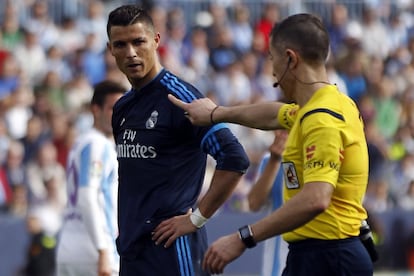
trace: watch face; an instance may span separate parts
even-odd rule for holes
[[[240,233],[243,240],[244,239],[252,236],[251,232],[249,227],[243,227],[240,229]]]
[[[251,229],[249,225],[247,225],[245,226],[240,228],[239,231],[242,242],[244,243],[247,248],[251,248],[255,246],[256,245],[256,241],[255,243],[253,236]]]

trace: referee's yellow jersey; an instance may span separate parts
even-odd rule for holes
[[[301,190],[306,183],[318,181],[330,183],[335,188],[330,205],[325,211],[303,226],[283,235],[284,239],[289,242],[312,238],[325,240],[346,238],[352,236],[358,236],[361,221],[368,216],[362,204],[367,186],[368,178],[368,154],[362,119],[354,102],[348,97],[342,93],[333,85],[328,85],[315,92],[311,99],[301,108],[293,104],[287,104],[282,107],[278,115],[279,122],[286,128],[290,130],[283,157],[282,165],[284,176],[284,201],[288,200]]]

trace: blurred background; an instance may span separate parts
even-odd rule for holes
[[[54,268],[54,251],[62,221],[62,211],[66,202],[65,185],[65,169],[68,150],[77,134],[91,127],[92,121],[88,108],[94,84],[105,79],[114,79],[131,86],[117,68],[112,57],[106,50],[106,22],[108,13],[120,4],[139,3],[149,10],[161,35],[160,58],[166,68],[194,85],[221,106],[275,100],[279,99],[280,91],[274,88],[271,66],[268,56],[268,35],[273,25],[286,16],[294,13],[309,12],[319,15],[326,24],[331,40],[331,53],[327,62],[330,80],[357,103],[364,121],[370,156],[370,173],[368,189],[364,203],[369,213],[369,220],[381,258],[375,265],[377,275],[408,275],[414,268],[414,6],[413,0],[224,0],[220,1],[192,0],[129,1],[122,0],[0,0],[0,276],[26,275],[35,276],[34,268]],[[273,140],[273,132],[254,130],[234,125],[230,125],[250,156],[251,166],[235,192],[208,225],[210,241],[221,235],[235,231],[240,226],[264,216],[266,211],[254,213],[247,209],[246,195],[257,176],[257,164]],[[226,269],[227,275],[259,275],[263,248],[259,246],[246,253]],[[206,180],[207,184],[215,163],[209,159]]]

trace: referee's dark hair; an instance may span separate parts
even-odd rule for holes
[[[328,33],[321,20],[318,16],[306,13],[302,13],[289,16],[282,21],[275,24],[270,34],[271,40],[271,46],[281,53],[288,48],[295,50],[309,63],[322,64],[326,61],[329,51],[329,46],[330,42]]]
[[[91,100],[91,105],[98,105],[100,108],[104,105],[107,95],[121,93],[125,93],[127,90],[123,85],[117,82],[110,80],[105,80],[98,83],[94,86],[94,91],[93,96]]]

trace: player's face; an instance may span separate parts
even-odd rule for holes
[[[123,94],[124,93],[118,93],[114,94],[110,94],[106,96],[105,102],[101,109],[100,107],[95,119],[97,127],[106,135],[108,136],[112,135],[112,119],[113,107],[116,102]]]
[[[141,22],[126,26],[112,26],[110,30],[108,48],[114,57],[119,68],[127,77],[133,85],[139,87],[153,79],[156,76],[157,72],[155,65],[157,61],[157,50],[160,39],[159,33],[156,34],[149,28]]]

